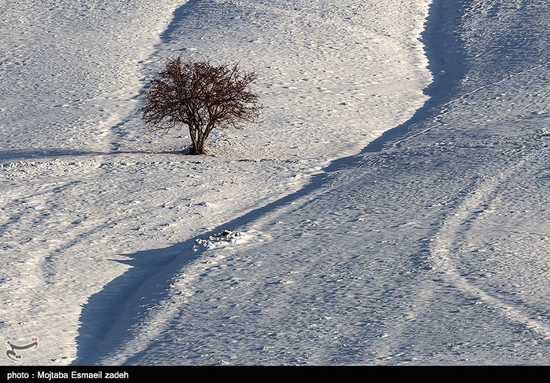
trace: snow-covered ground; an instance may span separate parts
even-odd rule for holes
[[[299,189],[333,159],[354,154],[383,131],[407,120],[427,98],[421,91],[432,81],[419,37],[428,11],[428,1],[402,2],[396,9],[394,1],[363,4],[348,0],[336,6],[331,2],[245,1],[69,1],[2,3],[0,152],[2,185],[1,218],[2,323],[0,337],[21,342],[33,336],[40,338],[39,351],[25,355],[24,362],[38,364],[66,364],[85,357],[120,319],[118,309],[134,295],[134,290],[169,262],[186,256],[187,243],[236,218],[260,209]],[[179,153],[187,144],[185,130],[160,138],[146,133],[138,112],[141,91],[148,78],[160,69],[166,59],[182,54],[187,60],[209,58],[215,61],[240,61],[243,68],[256,71],[259,77],[254,87],[266,107],[260,123],[235,131],[220,132],[210,143],[210,156],[194,157]]]
[[[0,126],[1,199],[0,204],[1,337],[18,343],[38,336],[39,349],[23,353],[24,364],[458,364],[546,364],[550,359],[549,260],[547,244],[550,157],[548,153],[549,7],[543,0],[409,1],[273,1],[219,0],[102,2],[98,1],[0,2]],[[209,155],[197,157],[178,154],[185,141],[185,131],[158,138],[146,134],[137,110],[145,78],[155,73],[166,58],[181,54],[190,59],[237,61],[260,76],[254,86],[266,108],[260,123],[239,130],[219,132],[211,141]]]

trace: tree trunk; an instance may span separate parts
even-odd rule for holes
[[[198,130],[197,128],[198,135],[197,140],[196,153],[194,154],[205,154],[204,151],[204,144],[206,137],[203,133],[200,127]]]
[[[205,144],[204,146],[205,140],[205,136],[201,134],[198,134],[198,137],[193,141],[192,154],[196,155],[205,154]]]
[[[204,136],[203,136],[198,139],[200,140],[197,140],[197,146],[195,149],[195,153],[193,154],[205,154],[204,147]]]
[[[190,139],[191,138],[192,144],[191,151],[190,149],[191,154],[198,154],[196,153],[197,147],[197,131],[191,123],[189,126]]]

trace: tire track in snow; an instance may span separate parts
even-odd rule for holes
[[[513,165],[496,175],[482,181],[479,185],[458,207],[452,215],[445,219],[439,232],[434,236],[434,240],[430,249],[430,256],[434,269],[442,274],[444,279],[464,292],[478,297],[481,301],[494,308],[500,309],[509,320],[523,324],[545,338],[550,339],[550,326],[530,317],[519,308],[511,305],[492,295],[483,289],[470,283],[458,270],[458,265],[460,261],[456,256],[464,237],[473,221],[489,208],[491,204],[508,183],[513,182],[513,177],[522,172],[524,168],[538,152],[534,151],[530,153]]]

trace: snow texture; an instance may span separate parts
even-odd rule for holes
[[[547,364],[550,359],[548,219],[550,163],[548,136],[550,6],[544,0],[370,1],[194,0],[76,1],[20,2],[0,1],[0,172],[2,191],[0,198],[0,338],[19,343],[38,337],[39,348],[23,353],[20,363],[45,365],[90,364],[190,365]],[[147,78],[157,72],[167,58],[182,54],[184,58],[235,61],[259,74],[254,86],[266,108],[259,123],[215,134],[205,156],[184,156],[185,130],[161,137],[148,135],[139,117],[139,104]]]

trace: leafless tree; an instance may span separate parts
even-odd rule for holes
[[[181,56],[167,62],[165,67],[151,83],[145,97],[145,102],[142,110],[142,116],[147,125],[154,131],[168,132],[173,129],[178,129],[186,125],[188,127],[192,143],[191,154],[205,154],[205,142],[212,130],[219,128],[236,127],[238,123],[254,121],[262,108],[258,96],[249,90],[249,85],[257,78],[254,73],[241,70],[238,65],[213,65],[209,61],[191,62],[182,63]]]

